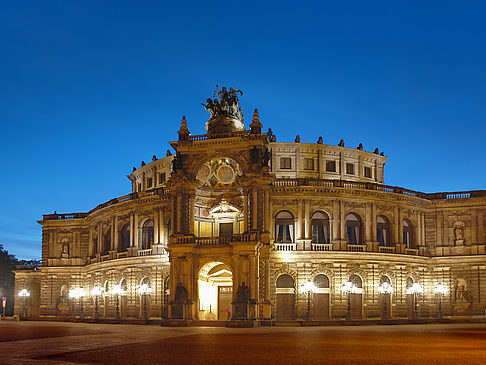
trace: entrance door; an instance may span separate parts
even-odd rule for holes
[[[294,300],[295,294],[277,294],[277,307],[276,320],[294,320]]]
[[[313,310],[313,320],[328,320],[329,318],[329,294],[327,293],[316,293],[315,295],[314,293]]]
[[[232,298],[232,294],[233,290],[232,286],[218,286],[218,320],[230,320],[232,313],[232,304],[231,306]]]
[[[276,284],[276,289],[277,293],[276,298],[276,320],[294,320],[295,296],[295,289],[294,280],[291,276],[287,274],[283,274],[278,277]]]
[[[351,315],[352,319],[362,319],[362,294],[351,294]]]

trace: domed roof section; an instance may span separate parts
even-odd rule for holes
[[[206,104],[202,104],[206,110],[210,113],[210,118],[206,123],[205,127],[208,135],[223,134],[236,132],[245,130],[242,111],[239,104],[238,94],[243,95],[242,91],[238,89],[229,88],[229,92],[224,85],[220,91],[218,85],[217,85],[212,97],[216,96],[219,98],[212,99],[210,98],[206,99]]]

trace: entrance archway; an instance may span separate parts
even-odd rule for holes
[[[231,319],[232,313],[233,287],[233,278],[231,268],[227,265],[221,262],[211,262],[206,264],[200,269],[198,277],[198,318],[202,320],[227,320]]]

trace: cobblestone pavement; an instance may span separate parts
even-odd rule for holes
[[[486,324],[454,324],[342,327],[270,327],[247,329],[234,329],[201,327],[169,328],[157,326],[92,324],[49,322],[20,322],[0,321],[0,364],[247,364],[441,364],[486,364]]]

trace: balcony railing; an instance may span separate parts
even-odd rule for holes
[[[176,237],[172,243],[179,244],[186,244],[209,245],[227,245],[231,243],[244,242],[251,242],[258,241],[259,237],[257,232],[248,232],[250,233],[237,234],[232,236],[224,237],[198,237],[190,236]]]
[[[482,190],[458,192],[428,193],[424,193],[407,189],[401,187],[384,185],[370,182],[359,182],[340,180],[317,179],[311,178],[282,178],[274,181],[272,186],[279,187],[309,186],[320,187],[335,187],[353,189],[373,190],[406,195],[432,200],[439,199],[462,199],[474,197],[482,197],[486,196],[486,190]]]
[[[418,255],[419,250],[418,249],[414,249],[406,248],[405,251],[406,254],[411,255]]]
[[[379,252],[382,253],[394,253],[396,252],[396,248],[395,247],[385,246],[378,246],[379,248]]]
[[[296,243],[274,243],[275,250],[280,251],[296,251]]]
[[[365,252],[366,250],[366,245],[357,245],[347,244],[347,251],[354,252]]]
[[[152,249],[150,248],[148,249],[141,249],[137,251],[137,256],[150,256],[152,253]]]
[[[333,244],[322,244],[312,243],[312,251],[332,251],[333,247]]]

